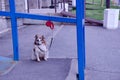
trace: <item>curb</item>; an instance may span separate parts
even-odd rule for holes
[[[65,80],[77,80],[76,74],[78,73],[78,66],[77,59],[72,59],[70,70],[68,75]]]

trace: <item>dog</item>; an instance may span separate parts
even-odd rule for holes
[[[37,60],[38,62],[42,60],[43,60],[47,61],[49,53],[47,47],[45,39],[46,38],[42,35],[37,35],[39,34],[35,35],[34,46],[33,51],[34,53],[32,55],[32,60]]]

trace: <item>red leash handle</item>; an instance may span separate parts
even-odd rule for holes
[[[46,22],[46,26],[49,27],[51,27],[49,28],[53,30],[54,29],[54,25],[53,22],[51,22],[50,20]]]

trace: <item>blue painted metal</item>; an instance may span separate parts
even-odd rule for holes
[[[10,6],[10,16],[11,14],[10,18],[11,16],[11,20],[12,34],[13,46],[14,60],[17,61],[19,60],[19,56],[18,45],[18,38],[17,25],[17,18],[15,16],[15,4],[14,0],[9,0]]]
[[[49,20],[59,22],[63,22],[72,23],[76,23],[76,19],[75,18],[71,18],[59,17],[48,16],[42,15],[29,14],[21,13],[17,13],[15,14],[18,19],[19,17],[22,18],[37,19],[38,20]]]
[[[14,56],[14,60],[17,60],[15,61],[19,60],[19,56],[18,45],[18,39],[17,24],[17,18],[27,18],[31,19],[44,20],[48,20],[60,22],[64,22],[75,23],[77,24],[77,38],[78,54],[78,62],[79,72],[78,70],[79,74],[79,80],[84,80],[84,76],[85,62],[85,44],[84,29],[84,0],[76,0],[77,9],[76,14],[77,15],[76,19],[72,18],[65,18],[49,16],[37,15],[32,14],[16,13],[15,8],[15,4],[14,0],[9,0],[10,6],[10,12],[8,12],[0,11],[0,16],[7,16],[11,17],[12,31],[13,46]]]
[[[85,64],[85,43],[84,30],[84,0],[76,0],[76,6],[77,4],[76,10],[77,8],[76,12],[77,18],[77,24],[76,22],[77,26],[77,47],[78,49],[77,48],[78,52],[78,64],[79,70],[78,68],[79,76],[79,80],[84,80],[84,76]]]
[[[11,21],[12,31],[13,47],[14,56],[14,60],[19,60],[19,56],[18,45],[18,39],[17,24],[17,18],[27,18],[31,19],[44,20],[48,20],[60,22],[63,22],[76,23],[76,19],[72,18],[66,18],[58,17],[54,17],[39,15],[30,14],[20,13],[16,13],[15,6],[15,1],[13,0],[9,0],[10,6],[10,12],[0,11],[0,16],[7,16],[11,17]]]
[[[75,18],[71,18],[59,17],[48,16],[40,15],[31,14],[19,13],[14,13],[14,16],[17,18],[26,18],[31,19],[44,20],[49,20],[59,22],[63,22],[72,23],[76,23],[76,19]],[[12,16],[10,12],[0,11],[0,16]]]
[[[11,12],[0,11],[0,16],[11,16],[10,13]]]

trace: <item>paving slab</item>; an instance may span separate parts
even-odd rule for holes
[[[85,29],[85,37],[86,55],[86,60],[85,79],[88,80],[120,80],[120,62],[119,64],[120,58],[120,39],[119,35],[120,31],[120,28],[114,30],[110,30],[100,27],[90,26],[86,26]],[[68,58],[72,59],[77,57],[76,44],[76,37],[74,37],[76,33],[75,34],[76,30],[75,26],[68,25],[63,28],[62,28],[58,34],[57,33],[50,51],[50,58],[64,59]],[[39,25],[37,26],[28,26],[24,28],[19,31],[19,42],[20,58],[21,62],[18,64],[21,65],[25,64],[28,62],[30,62],[30,57],[32,52],[34,36],[37,33],[42,33],[41,28],[45,27],[43,26],[39,26]],[[4,54],[0,53],[0,55],[5,55],[7,56],[12,54],[8,54],[5,52],[13,53],[11,52],[10,51],[11,47],[6,50],[3,49],[6,49],[2,47],[5,47],[8,43],[10,47],[11,42],[10,40],[11,36],[7,36],[9,35],[2,37],[1,36],[0,43],[2,44],[6,43],[6,45],[0,46],[0,51],[2,51],[7,54]],[[2,79],[6,80],[3,76]],[[46,32],[44,29],[42,30]],[[68,72],[65,73],[68,74]],[[33,73],[33,74],[37,75],[34,73]],[[69,61],[68,63],[70,64]],[[54,60],[53,61],[54,63]]]
[[[58,25],[56,26],[55,24],[55,30],[53,31],[54,35],[53,34],[54,40],[54,41],[50,50],[50,57],[46,63],[45,61],[38,63],[39,62],[34,62],[30,60],[31,56],[31,54],[34,52],[32,51],[34,44],[33,46],[34,38],[35,34],[41,34],[45,35],[46,39],[50,36],[52,32],[46,27],[43,25],[28,25],[30,26],[26,26],[19,30],[18,35],[19,33],[19,50],[20,60],[13,70],[8,74],[0,77],[0,80],[11,80],[13,79],[20,80],[18,79],[23,80],[65,80],[69,73],[72,58],[76,58],[76,48],[75,46],[73,50],[72,48],[76,42],[74,40],[75,37],[72,37],[70,36],[74,36],[76,34],[73,32],[77,31],[73,28],[72,27],[74,26],[64,26],[64,30],[60,24],[60,26]],[[5,54],[0,53],[0,55],[5,56],[9,56],[10,58],[13,54],[12,53],[12,43],[11,32],[9,31],[1,37],[0,42],[4,46],[0,46],[0,50],[3,52],[10,52]],[[58,40],[61,40],[61,44],[64,44],[64,46],[59,43],[58,45]],[[63,36],[64,34],[66,38],[61,37]],[[72,38],[67,38],[66,35],[67,36]],[[17,75],[15,76],[10,76],[12,75]],[[70,34],[72,31],[72,35]],[[67,41],[70,39],[71,41]],[[68,44],[71,43],[72,42],[72,44]],[[61,50],[58,49],[62,48],[61,49]],[[61,33],[63,34],[59,34],[60,33]],[[4,48],[6,47],[7,49]],[[70,48],[68,48],[69,46]],[[64,48],[64,52],[63,50]],[[70,51],[68,50],[70,49]],[[55,53],[54,51],[55,49]],[[45,29],[46,28],[48,29]],[[64,33],[65,31],[65,34]],[[7,45],[8,44],[10,45]]]
[[[0,80],[65,80],[65,79],[69,72],[71,61],[71,59],[57,59],[53,58],[55,59],[48,59],[48,61],[44,61],[38,62],[29,60],[19,61],[19,62],[14,69],[15,70],[13,70],[6,75],[0,77]]]
[[[4,57],[0,56],[0,76],[3,75],[4,75],[10,72],[15,66],[17,62],[12,59],[13,58]]]
[[[77,44],[76,31],[76,27],[73,25],[65,25],[56,36],[54,39],[51,50],[50,51],[51,54],[50,55],[51,58],[77,58]]]
[[[120,39],[119,35],[120,31],[120,28],[113,30],[106,29],[101,27],[87,26],[85,30],[86,30],[85,35],[86,33],[86,75],[85,73],[86,77],[86,80],[120,80],[120,62],[119,64],[120,58]]]

